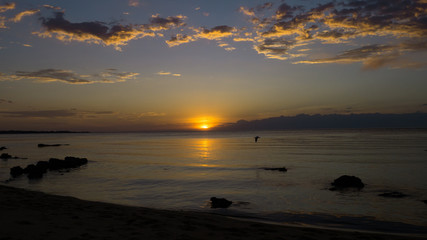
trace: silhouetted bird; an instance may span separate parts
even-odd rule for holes
[[[259,136],[255,136],[254,139],[256,143],[260,137]]]

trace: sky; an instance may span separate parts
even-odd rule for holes
[[[251,120],[280,116],[294,116],[300,114],[338,114],[427,112],[427,0],[336,0],[332,1],[284,0],[271,1],[241,0],[114,0],[69,1],[39,0],[0,0],[0,130],[138,131],[204,129],[242,119]]]

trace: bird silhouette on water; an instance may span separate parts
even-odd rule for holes
[[[254,139],[256,143],[260,137],[259,136],[255,136]]]

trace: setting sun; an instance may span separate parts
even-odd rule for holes
[[[209,126],[205,124],[204,124],[199,127],[202,129],[209,129]]]

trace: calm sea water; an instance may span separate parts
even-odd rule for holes
[[[427,130],[316,130],[306,131],[216,133],[207,132],[177,133],[47,134],[0,135],[0,145],[9,148],[2,151],[25,159],[0,160],[0,179],[3,184],[56,194],[73,196],[84,199],[155,208],[179,210],[206,211],[236,216],[244,216],[271,221],[334,227],[357,228],[368,230],[427,233],[427,205],[421,201],[427,199]],[[89,159],[88,165],[65,173],[49,172],[40,180],[29,180],[24,176],[7,183],[3,181],[9,179],[9,167],[22,166],[51,158],[62,158],[66,156],[85,157]],[[333,192],[328,190],[331,181],[344,174],[357,176],[367,185],[361,192]],[[229,209],[210,209],[209,200],[211,196],[227,198],[235,203]],[[398,191],[410,196],[398,199],[379,197],[379,193]],[[38,148],[37,143],[54,144],[69,144],[69,146]],[[266,171],[264,167],[286,167],[288,172]],[[254,135],[262,136],[258,142],[254,142]]]

